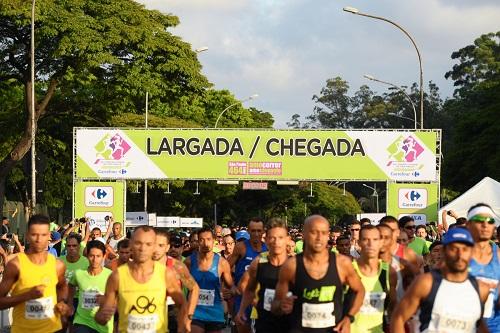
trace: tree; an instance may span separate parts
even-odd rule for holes
[[[81,110],[85,110],[85,105],[93,104],[93,110],[122,112],[126,110],[141,110],[144,92],[148,91],[166,103],[172,103],[183,96],[197,94],[209,86],[208,81],[200,72],[201,67],[189,45],[166,30],[179,24],[177,17],[150,10],[132,0],[117,0],[106,2],[96,0],[82,1],[73,0],[63,1],[37,1],[35,36],[36,51],[35,64],[37,87],[35,110],[31,109],[30,91],[33,84],[29,76],[30,14],[31,3],[26,1],[4,0],[0,5],[0,82],[8,82],[23,89],[23,104],[18,105],[16,118],[24,120],[24,126],[17,134],[7,152],[0,156],[0,208],[4,202],[6,179],[15,166],[31,148],[31,116],[34,112],[36,125],[53,110],[50,106],[52,100],[66,88],[66,98],[72,86],[100,87],[97,95],[88,95],[86,90],[73,90],[74,97],[84,96],[86,102]]]
[[[497,137],[500,130],[500,123],[496,120],[500,118],[500,55],[500,32],[482,35],[472,44],[452,53],[452,57],[460,62],[454,65],[452,70],[446,73],[445,77],[454,80],[454,84],[457,88],[454,93],[455,98],[446,102],[445,107],[447,115],[454,121],[449,141],[445,141],[443,171],[444,185],[454,190],[464,191],[486,176],[500,180],[500,154],[500,142]]]

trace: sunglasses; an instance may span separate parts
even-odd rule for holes
[[[496,219],[489,217],[473,216],[469,221],[479,223],[487,222],[489,224],[494,224]]]
[[[354,231],[360,231],[360,229],[359,228],[353,229],[355,228],[349,230]]]
[[[412,226],[406,226],[403,228],[410,230],[410,229],[414,229],[417,227],[414,225],[410,225]]]

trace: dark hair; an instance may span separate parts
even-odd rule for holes
[[[33,225],[45,225],[49,226],[50,224],[50,220],[48,216],[41,214],[36,214],[32,216],[31,216],[28,222],[28,229]]]
[[[5,216],[2,217],[2,222],[3,220],[7,220],[9,219]]]
[[[420,230],[418,229],[423,229],[427,231],[427,230],[425,225],[419,225],[417,226],[416,227],[416,231]]]
[[[404,228],[407,223],[415,220],[414,219],[414,218],[410,216],[406,215],[406,216],[401,217],[398,222],[398,223],[399,228]]]
[[[331,230],[331,232],[340,233],[344,232],[343,231],[343,229],[341,227],[337,226],[333,226]]]
[[[80,235],[75,233],[71,233],[67,236],[66,241],[67,242],[71,239],[75,239],[79,245],[81,243],[81,239],[82,240]]]
[[[351,220],[350,226],[355,225],[356,225],[356,224],[361,226],[361,222],[357,220],[353,220],[352,222]]]
[[[381,229],[385,229],[390,230],[391,234],[392,234],[393,231],[391,227],[384,223],[380,224],[379,224],[375,227],[380,231]]]
[[[360,219],[360,223],[362,224],[366,223],[366,222],[371,224],[371,220],[370,219],[365,217],[365,218]]]
[[[137,226],[134,230],[134,234],[136,231],[151,232],[155,232],[154,228],[150,226],[146,225],[140,225],[142,226]]]
[[[283,228],[287,230],[289,230],[288,229],[284,221],[280,218],[273,218],[269,219],[266,225],[266,230],[269,230],[275,228]]]
[[[437,246],[442,245],[442,242],[438,240],[439,241],[435,241],[430,245],[429,250],[430,251],[431,251]]]
[[[86,247],[87,251],[87,255],[89,254],[91,249],[94,248],[100,249],[102,251],[103,255],[104,256],[106,252],[106,248],[104,244],[100,241],[96,240],[91,240],[93,241],[89,241]]]
[[[214,234],[213,228],[212,230],[210,227],[204,227],[197,231],[198,238],[199,237],[201,233],[205,233],[207,232],[211,233],[212,237],[216,236]]]
[[[349,236],[345,235],[343,235],[336,239],[337,244],[341,241],[342,241],[346,240],[350,242],[351,241]]]
[[[102,233],[101,229],[99,227],[95,227],[90,231],[92,232],[96,230],[98,230]]]
[[[468,220],[464,217],[460,217],[456,219],[456,224],[459,225],[465,225],[467,221]]]
[[[379,222],[380,224],[393,223],[398,223],[398,221],[394,216],[388,215],[383,217],[382,217]]]
[[[475,208],[480,207],[487,207],[491,209],[492,209],[491,206],[487,205],[489,204],[482,203],[478,203],[474,205],[469,208],[467,212],[468,213]]]
[[[121,240],[117,243],[117,248],[118,250],[124,248],[128,248],[130,245],[130,240],[127,238],[125,238]]]
[[[162,236],[166,238],[168,244],[169,242],[170,244],[170,236],[167,230],[163,228],[154,228],[155,234],[158,236]]]
[[[362,238],[362,235],[364,231],[375,230],[376,230],[380,233],[379,229],[375,226],[370,224],[371,225],[366,225],[361,228],[360,233],[360,238]]]
[[[252,217],[248,222],[248,226],[251,222],[262,223],[264,224],[264,220],[260,217]]]

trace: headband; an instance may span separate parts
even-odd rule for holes
[[[473,208],[467,215],[467,219],[469,220],[473,217],[480,214],[486,214],[491,216],[491,217],[495,216],[495,214],[491,208],[486,206],[480,206]]]

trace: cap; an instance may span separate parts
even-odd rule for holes
[[[182,238],[180,235],[176,234],[172,235],[171,234],[170,240],[170,244],[174,247],[181,247],[183,245]]]
[[[56,231],[52,231],[51,234],[51,239],[52,241],[56,241],[61,239],[61,235],[60,233]]]
[[[106,244],[106,242],[104,238],[102,237],[98,237],[93,240],[98,241],[99,241],[103,243],[105,246]]]
[[[228,228],[223,228],[222,231],[222,236],[230,235],[231,234],[231,230]]]
[[[453,243],[458,242],[466,244],[472,246],[474,245],[474,241],[470,233],[467,229],[459,227],[448,230],[446,233],[445,232],[442,242],[443,245],[447,245]]]
[[[239,239],[244,239],[249,240],[250,238],[250,236],[248,232],[244,230],[237,232],[235,238],[236,236],[236,241],[241,240]]]

